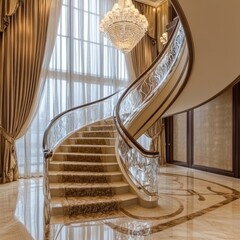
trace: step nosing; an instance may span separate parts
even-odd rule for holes
[[[110,186],[106,187],[108,186],[97,186],[99,187],[94,187],[94,189],[111,189],[109,188],[114,189],[116,189],[126,187],[128,186],[118,186],[114,187]],[[63,187],[58,190],[73,189],[93,189],[89,187]],[[54,188],[50,188],[50,190],[57,190]]]
[[[90,144],[62,144],[64,145],[60,145],[60,147],[85,147],[83,148],[90,147],[99,147],[108,148],[112,148],[116,146],[114,145],[100,145],[94,144],[96,145]]]
[[[85,137],[87,136],[80,137],[74,136],[76,137],[71,137],[67,139],[95,139],[93,140],[97,139],[101,139],[102,140],[103,139],[107,139],[114,140],[117,138],[115,137],[104,137],[100,136],[96,137]]]
[[[97,124],[99,125],[95,124],[97,125],[94,124],[89,126],[90,127],[100,127],[104,126],[102,127],[107,126],[115,126],[115,124]]]
[[[84,162],[68,161],[59,161],[53,160],[48,164],[57,165],[78,165],[82,166],[86,165],[91,166],[110,166],[117,165],[118,167],[118,163],[116,162]]]
[[[71,201],[72,205],[76,206],[80,204],[78,203],[81,203],[81,205],[98,204],[112,202],[117,202],[126,201],[139,198],[136,196],[138,195],[130,194],[116,194],[118,195],[110,196],[106,196],[84,197],[86,196],[80,197],[52,197],[51,200],[50,199],[52,205],[57,205],[60,207],[61,207],[63,206],[59,206],[60,204],[64,205],[63,208],[64,207],[68,206],[68,201]]]
[[[96,130],[94,131],[91,130],[87,131],[79,131],[75,133],[94,133],[99,132],[104,133],[102,132],[106,133],[104,132],[109,133],[114,133],[118,131],[116,130]]]
[[[75,184],[75,185],[69,183],[65,184],[56,184],[56,186],[51,183],[50,184],[50,190],[59,190],[72,189],[103,189],[107,188],[116,189],[126,187],[128,187],[128,184],[109,184],[111,183],[107,184],[106,183],[101,185],[100,183],[94,184],[96,183],[91,183],[79,185]]]
[[[76,155],[83,156],[81,155],[86,156],[116,156],[116,154],[112,153],[91,153],[75,152],[55,152],[54,155],[68,155],[66,154],[71,155]]]
[[[68,171],[50,171],[52,170],[48,171],[49,173],[49,175],[57,175],[55,176],[62,175],[67,175],[74,176],[74,175],[78,176],[85,175],[89,176],[93,175],[98,176],[98,175],[100,176],[105,175],[103,176],[108,175],[112,176],[116,175],[120,175],[123,173],[115,171],[109,172],[94,172],[88,171],[84,172]]]

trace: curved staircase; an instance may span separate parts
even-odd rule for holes
[[[51,197],[50,203],[52,210],[51,222],[55,223],[59,221],[78,220],[94,219],[99,218],[106,217],[106,214],[111,217],[120,215],[119,208],[138,202],[138,197],[131,192],[129,186],[124,180],[117,163],[115,152],[115,140],[116,134],[115,127],[112,120],[105,120],[83,128],[72,135],[61,144],[56,150],[49,164],[48,175],[49,188]]]
[[[137,135],[143,134],[154,122],[153,118],[158,114],[157,119],[177,95],[184,85],[187,75],[191,68],[188,51],[189,51],[182,25],[179,21],[164,50],[153,63],[150,68],[124,91],[120,91],[105,98],[67,110],[61,113],[52,120],[45,131],[43,141],[44,159],[44,190],[45,200],[44,204],[46,232],[47,236],[50,225],[59,222],[70,223],[74,221],[88,220],[111,217],[121,214],[121,208],[130,205],[139,203],[142,207],[153,208],[158,204],[158,165],[159,153],[147,150],[137,142]],[[110,117],[115,119],[115,127],[113,121]],[[115,151],[115,137],[117,146]],[[130,131],[132,126],[135,131]]]
[[[158,179],[157,165],[159,153],[146,150],[137,142],[138,138],[147,131],[158,118],[174,114],[195,107],[214,96],[235,81],[240,81],[239,68],[239,47],[240,31],[236,31],[240,19],[238,12],[240,5],[240,0],[232,0],[231,4],[216,0],[202,4],[193,1],[179,0],[171,0],[180,20],[161,53],[151,66],[123,92],[119,92],[97,101],[70,109],[56,116],[51,122],[45,132],[43,141],[45,181],[44,189],[45,199],[45,214],[46,234],[50,223],[87,220],[110,217],[121,214],[121,207],[147,200],[151,203],[157,201]],[[113,113],[116,120],[117,133],[112,120],[100,120],[112,117]],[[116,147],[118,151],[118,160],[115,154],[115,139],[117,135]],[[217,5],[218,14],[212,19],[212,13],[216,11]],[[89,123],[91,124],[72,134],[76,130]],[[206,24],[201,21],[203,11]],[[234,36],[228,45],[229,36]],[[125,178],[130,183],[132,188],[126,183]],[[139,195],[132,194],[131,189]],[[68,134],[72,135],[63,141]],[[224,34],[227,28],[229,34]]]

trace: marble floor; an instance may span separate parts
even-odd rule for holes
[[[159,206],[153,209],[145,209],[139,206],[133,206],[122,209],[121,214],[117,217],[79,223],[75,222],[68,224],[52,224],[50,230],[50,238],[56,240],[144,240],[175,239],[188,240],[192,239],[197,240],[220,240],[224,239],[231,240],[236,240],[240,238],[240,179],[237,179],[180,167],[169,165],[160,169],[159,174]],[[43,208],[42,178],[34,178],[26,180],[21,179],[17,182],[0,185],[0,240],[22,240],[35,239],[40,240],[44,239]]]

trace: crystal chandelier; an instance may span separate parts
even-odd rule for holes
[[[100,24],[100,31],[104,32],[110,40],[114,46],[123,52],[126,53],[130,52],[134,47],[141,39],[144,36],[148,26],[148,22],[145,16],[139,13],[139,12],[134,6],[131,0],[118,0],[118,3],[115,3],[111,11],[108,12],[102,20]]]

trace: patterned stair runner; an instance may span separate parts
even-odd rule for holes
[[[50,163],[48,174],[51,198],[52,218],[53,223],[57,219],[67,218],[68,220],[72,218],[77,219],[91,219],[105,217],[108,215],[110,216],[119,211],[121,207],[127,206],[138,202],[137,196],[131,193],[129,185],[123,181],[123,177],[118,166],[115,153],[115,142],[116,132],[112,120],[106,120],[86,127],[75,133],[62,143],[54,154]]]

